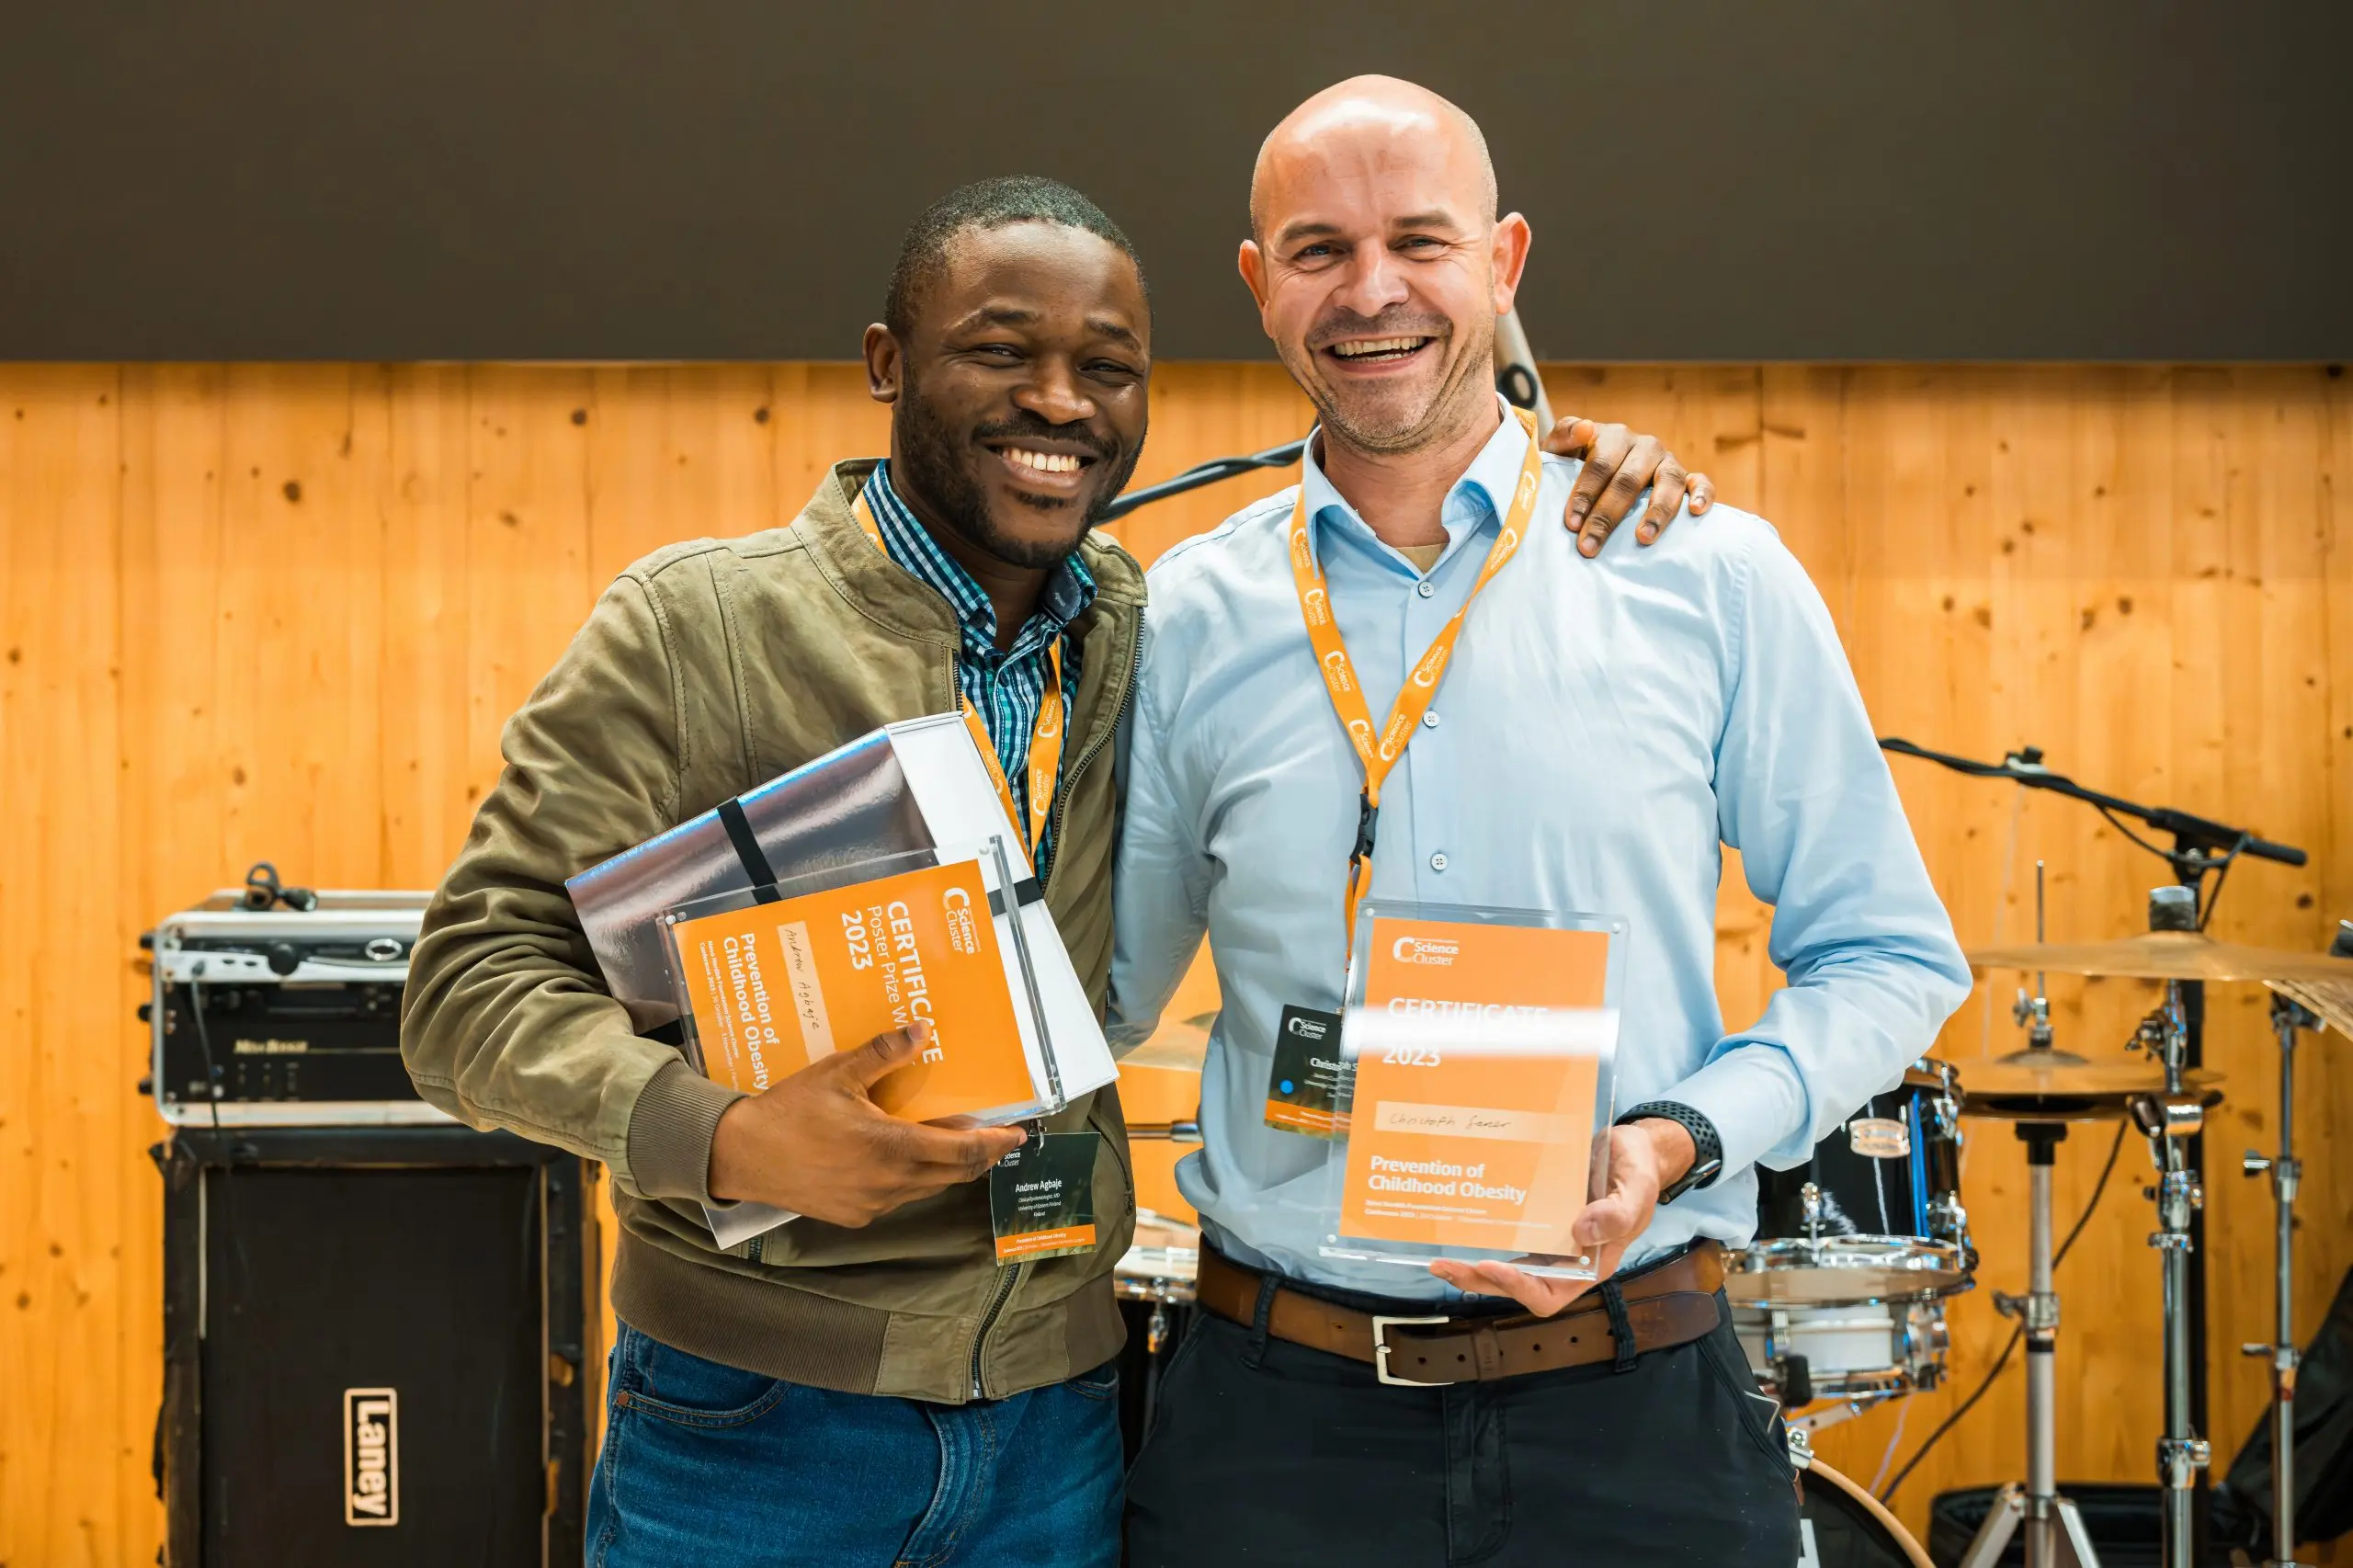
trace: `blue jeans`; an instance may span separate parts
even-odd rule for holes
[[[664,1345],[623,1324],[608,1362],[608,1425],[588,1501],[585,1551],[591,1568],[1002,1568],[1051,1563],[1111,1568],[1119,1562],[1122,1471],[1116,1361],[1088,1374],[1004,1399],[952,1406],[807,1387],[714,1363]]]

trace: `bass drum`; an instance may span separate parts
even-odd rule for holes
[[[1949,1063],[1922,1058],[1896,1088],[1873,1097],[1817,1149],[1806,1165],[1784,1172],[1760,1168],[1757,1235],[1728,1272],[1724,1289],[1733,1302],[1750,1306],[1836,1306],[1870,1301],[1931,1299],[1968,1289],[1976,1261],[1960,1197],[1961,1083]]]
[[[1818,1460],[1810,1460],[1801,1474],[1801,1554],[1797,1568],[1934,1568],[1931,1560],[1895,1517],[1863,1488]]]

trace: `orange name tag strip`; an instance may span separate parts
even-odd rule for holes
[[[1528,530],[1540,487],[1542,453],[1532,413],[1514,409],[1529,440],[1514,498],[1466,598],[1411,668],[1384,721],[1377,730],[1332,608],[1329,585],[1314,553],[1305,486],[1301,486],[1290,528],[1290,554],[1303,621],[1324,686],[1362,769],[1358,837],[1350,859],[1344,907],[1345,930],[1353,944],[1358,905],[1371,888],[1373,833],[1386,778],[1408,746],[1440,685],[1472,605],[1483,589],[1512,560]]]
[[[1369,1048],[1356,1051],[1340,1227],[1345,1235],[1417,1245],[1574,1255],[1571,1228],[1587,1201],[1601,1056],[1575,1048],[1572,1017],[1605,1008],[1610,935],[1605,931],[1374,917],[1362,1007],[1373,1021]]]
[[[996,1237],[995,1255],[999,1264],[1042,1256],[1063,1256],[1092,1251],[1097,1242],[1097,1228],[1091,1224]]]
[[[915,1121],[984,1115],[1031,1105],[1036,1097],[979,864],[961,860],[681,922],[673,930],[705,1072],[714,1080],[751,1094],[762,1091],[805,1065],[920,1019],[936,1029],[925,1058],[880,1080],[872,1096],[885,1110]]]

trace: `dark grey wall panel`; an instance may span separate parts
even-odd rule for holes
[[[1162,357],[1259,358],[1265,347],[1232,267],[1251,155],[1267,128],[1308,90],[1359,69],[1410,74],[1458,97],[1487,125],[1506,193],[1539,233],[1524,314],[1542,353],[1590,359],[2329,358],[2353,354],[2353,7],[2065,2],[1698,5],[1677,0],[1358,0],[1344,6],[1223,0],[1157,5],[803,4],[790,0],[255,0],[232,6],[6,0],[0,6],[0,358],[840,358],[852,357],[901,231],[925,202],[959,180],[1013,170],[1054,174],[1092,192],[1135,234],[1155,276]]]

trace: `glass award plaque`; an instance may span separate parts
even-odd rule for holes
[[[1535,1275],[1591,1279],[1597,1263],[1573,1240],[1573,1226],[1587,1203],[1605,1190],[1627,921],[1616,915],[1369,900],[1359,905],[1343,1008],[1338,1137],[1327,1148],[1323,1256],[1422,1270],[1434,1259],[1506,1262]]]

